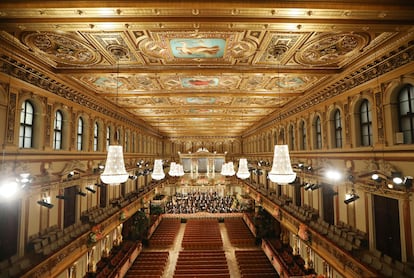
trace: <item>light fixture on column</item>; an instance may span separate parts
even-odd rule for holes
[[[239,167],[236,176],[241,179],[246,179],[250,177],[250,174],[247,163],[247,159],[245,158],[240,158],[239,163]]]
[[[296,178],[296,173],[292,169],[289,155],[288,146],[286,145],[274,145],[274,155],[272,168],[268,175],[269,179],[273,182],[280,184],[287,184],[293,182]]]
[[[165,176],[164,169],[163,171],[162,160],[160,159],[156,159],[154,162],[154,169],[151,175],[152,178],[156,180],[160,180],[164,178]]]

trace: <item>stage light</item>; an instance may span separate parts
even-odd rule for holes
[[[38,204],[45,207],[49,209],[53,208],[53,206],[55,205],[51,204],[50,199],[50,197],[46,197],[36,202],[38,203]]]
[[[86,197],[86,193],[81,191],[77,192],[77,194],[84,197],[85,195]]]
[[[93,193],[96,193],[96,190],[91,187],[87,186],[85,189]]]
[[[349,193],[345,194],[345,198],[344,203],[347,204],[348,204],[355,201],[355,200],[359,199],[359,197],[354,191],[353,189],[351,193]]]
[[[392,175],[392,180],[394,184],[399,185],[403,183],[403,181],[404,181],[402,176],[400,172],[393,172]]]

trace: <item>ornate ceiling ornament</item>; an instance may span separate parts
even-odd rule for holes
[[[22,42],[42,56],[45,56],[57,63],[69,65],[92,65],[97,63],[101,58],[99,54],[94,49],[83,43],[77,40],[72,38],[68,35],[59,34],[48,32],[33,32],[23,34]]]

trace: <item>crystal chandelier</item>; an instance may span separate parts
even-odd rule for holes
[[[183,165],[173,162],[171,162],[170,167],[170,169],[168,173],[170,176],[177,177],[182,176],[184,175],[183,166]]]
[[[162,164],[162,160],[160,159],[156,159],[154,162],[154,167],[153,171],[151,175],[152,178],[156,180],[160,180],[164,178],[165,176],[165,175]]]
[[[235,173],[234,169],[233,162],[227,162],[229,163],[224,163],[222,166],[221,175],[228,176],[233,176]]]
[[[296,177],[296,173],[292,169],[288,149],[288,145],[274,145],[274,155],[272,168],[268,175],[269,179],[273,182],[280,184],[286,184],[290,183],[294,181]]]
[[[124,162],[123,153],[123,149],[121,145],[110,145],[108,148],[108,152],[104,170],[100,177],[102,182],[106,184],[114,185],[126,182],[129,176],[129,175],[126,171]]]
[[[241,179],[247,179],[250,175],[250,173],[248,169],[247,160],[246,158],[240,158],[239,163],[239,167],[236,176]]]

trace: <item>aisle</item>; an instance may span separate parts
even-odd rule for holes
[[[220,230],[223,243],[223,249],[225,252],[227,262],[231,278],[240,278],[241,276],[239,270],[239,269],[235,255],[235,249],[230,242],[228,236],[226,227],[224,223],[219,223]]]
[[[176,263],[177,263],[178,255],[181,250],[181,245],[184,235],[185,227],[186,223],[181,223],[181,225],[178,233],[176,237],[173,245],[169,250],[169,257],[163,276],[163,278],[169,278],[173,277],[174,272]]]

